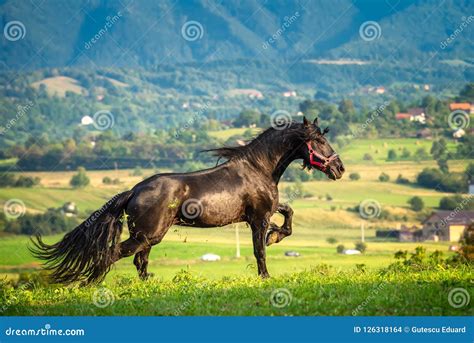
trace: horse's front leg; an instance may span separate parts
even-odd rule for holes
[[[270,224],[270,227],[266,236],[266,245],[268,246],[272,244],[280,242],[284,238],[292,234],[292,223],[293,211],[291,207],[287,204],[278,204],[277,212],[281,213],[284,217],[284,224],[280,227],[273,223]]]
[[[249,223],[251,227],[252,231],[253,246],[254,250],[254,255],[257,261],[258,271],[258,275],[262,277],[262,278],[266,278],[270,276],[267,270],[266,264],[265,239],[266,232],[269,224],[269,218],[267,219],[263,219],[255,220]]]

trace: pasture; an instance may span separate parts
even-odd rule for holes
[[[417,194],[424,200],[427,212],[437,207],[441,198],[449,194],[409,185],[396,184],[394,180],[400,174],[412,181],[423,168],[437,166],[433,160],[385,162],[386,150],[397,144],[384,140],[361,140],[360,144],[344,147],[340,153],[345,159],[347,172],[343,179],[337,182],[323,181],[303,182],[304,190],[309,193],[308,198],[288,199],[285,189],[293,183],[282,182],[280,186],[280,201],[290,201],[294,211],[293,235],[267,249],[267,263],[272,279],[260,280],[256,275],[256,266],[252,249],[250,228],[243,224],[207,229],[172,227],[161,243],[151,250],[149,270],[155,276],[147,281],[139,281],[131,257],[118,261],[101,285],[85,287],[39,286],[32,288],[28,281],[38,273],[40,266],[27,250],[28,236],[0,235],[2,294],[7,308],[1,314],[14,315],[40,314],[45,315],[300,315],[351,315],[360,303],[368,303],[355,315],[466,315],[472,312],[472,307],[458,309],[448,305],[447,294],[452,287],[469,288],[474,273],[468,269],[407,271],[388,274],[382,270],[394,262],[393,255],[400,250],[414,251],[421,244],[430,253],[438,250],[449,256],[449,242],[405,243],[375,239],[375,229],[383,227],[398,227],[400,220],[389,219],[363,220],[353,208],[366,199],[375,199],[380,205],[380,209],[405,218],[404,225],[420,225],[419,215],[408,208],[407,200]],[[153,174],[154,170],[143,170],[143,176],[134,176],[132,170],[87,171],[92,183],[84,189],[71,189],[69,181],[74,172],[29,172],[21,174],[41,177],[41,186],[34,188],[4,188],[0,190],[0,205],[10,199],[22,199],[28,213],[40,213],[51,207],[58,208],[68,201],[75,201],[82,219],[94,210],[99,208],[113,195],[129,188],[144,178]],[[362,222],[368,250],[362,255],[350,256],[336,253],[336,246],[342,244],[348,249],[361,239]],[[274,306],[270,300],[272,292],[282,287],[290,292],[291,302],[283,307]],[[103,307],[93,305],[98,291],[100,296],[113,296],[113,304]],[[404,138],[399,144],[413,150],[428,144]],[[450,161],[450,171],[463,171],[469,161]],[[199,258],[206,253],[218,254],[222,259],[217,262],[204,262]],[[102,180],[106,176],[120,179],[119,185],[103,185]],[[363,153],[369,149],[375,160],[363,162]],[[350,181],[347,175],[357,171],[362,177],[357,181]],[[390,175],[390,182],[377,181],[382,171]],[[236,230],[240,238],[240,258],[236,257]],[[47,243],[57,242],[62,236],[57,235],[45,237]],[[286,251],[297,251],[300,257],[285,257]],[[277,214],[271,220],[281,223],[282,217]],[[9,284],[17,284],[16,290]],[[123,240],[128,236],[125,229]]]

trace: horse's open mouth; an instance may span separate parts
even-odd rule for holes
[[[336,176],[332,170],[330,168],[327,173],[328,178],[332,180],[336,180]]]
[[[341,178],[343,173],[338,170],[337,167],[329,167],[327,173],[328,178],[332,180],[336,180]]]

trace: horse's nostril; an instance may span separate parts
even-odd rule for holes
[[[341,165],[340,167],[339,165],[339,170],[340,172],[344,172],[345,170],[345,168]]]

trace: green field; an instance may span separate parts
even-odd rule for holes
[[[4,313],[11,315],[41,314],[110,315],[114,314],[161,315],[175,314],[192,315],[222,314],[227,315],[315,315],[348,315],[370,295],[371,300],[358,315],[384,314],[397,315],[466,315],[472,308],[455,309],[447,303],[446,295],[453,286],[471,290],[472,270],[466,269],[411,271],[386,275],[382,270],[394,261],[393,256],[399,250],[414,251],[420,244],[430,252],[438,250],[449,256],[450,242],[437,242],[408,243],[381,241],[375,238],[376,228],[395,228],[402,224],[420,226],[420,215],[410,210],[407,201],[416,194],[425,202],[425,215],[436,208],[441,198],[451,194],[418,187],[414,184],[402,185],[393,182],[399,174],[413,181],[423,168],[436,166],[435,161],[385,161],[386,151],[394,146],[407,147],[411,152],[422,146],[428,151],[431,143],[408,139],[394,140],[361,140],[356,144],[344,147],[341,152],[347,171],[342,181],[306,181],[303,186],[309,197],[291,201],[294,212],[293,235],[267,249],[267,263],[272,279],[263,281],[256,277],[256,266],[252,250],[250,229],[244,224],[208,229],[172,227],[161,243],[153,248],[150,257],[149,271],[156,276],[145,282],[139,281],[131,257],[117,262],[102,285],[86,287],[39,286],[33,290],[22,287],[21,281],[39,275],[40,265],[27,250],[29,236],[0,235],[0,276],[4,279],[1,297],[10,305]],[[87,171],[92,184],[84,189],[71,189],[69,181],[74,172],[35,172],[21,173],[41,177],[41,186],[34,188],[0,188],[0,207],[10,198],[24,201],[28,213],[40,213],[51,207],[56,208],[71,200],[78,205],[80,217],[84,219],[92,210],[100,208],[113,195],[131,187],[154,171],[144,169],[144,176],[133,176],[131,170],[113,171]],[[404,219],[364,220],[352,209],[365,199],[372,199],[380,204],[380,209]],[[364,224],[367,250],[364,254],[353,256],[338,254],[335,247],[339,244],[351,249],[361,238],[361,224]],[[291,294],[292,302],[283,308],[272,306],[269,300],[271,293],[277,288],[286,288]],[[113,295],[115,304],[103,308],[94,306],[91,299],[105,286]],[[470,161],[454,161],[449,162],[450,171],[462,172]],[[222,257],[219,262],[204,262],[199,258],[206,253],[215,253]],[[121,179],[120,185],[104,185],[101,180],[105,176]],[[287,201],[285,190],[292,183],[282,182],[280,186],[280,201]],[[381,172],[388,173],[391,179],[388,183],[377,181]],[[347,176],[352,172],[359,172],[361,180],[351,182]],[[236,229],[240,237],[240,258],[236,258]],[[374,161],[362,161],[363,154],[370,150]],[[300,252],[300,257],[286,257],[287,250]],[[60,240],[60,235],[46,237],[46,241],[50,243]],[[381,284],[385,285],[375,297],[371,295]],[[277,214],[271,219],[281,224],[282,217]],[[328,243],[327,238],[335,239],[336,243]],[[230,136],[239,132],[225,132]],[[123,240],[128,236],[125,229]]]
[[[40,287],[31,289],[23,288],[13,290],[4,286],[1,290],[5,306],[4,315],[190,315],[358,315],[461,315],[468,316],[473,314],[473,308],[465,305],[457,309],[450,304],[450,291],[456,288],[470,289],[473,275],[472,270],[460,268],[451,270],[393,272],[389,273],[365,272],[360,270],[342,271],[321,265],[302,272],[286,274],[267,280],[262,280],[256,277],[228,277],[217,280],[209,280],[185,271],[179,272],[172,281],[149,280],[144,282],[130,277],[120,277],[96,287]]]

